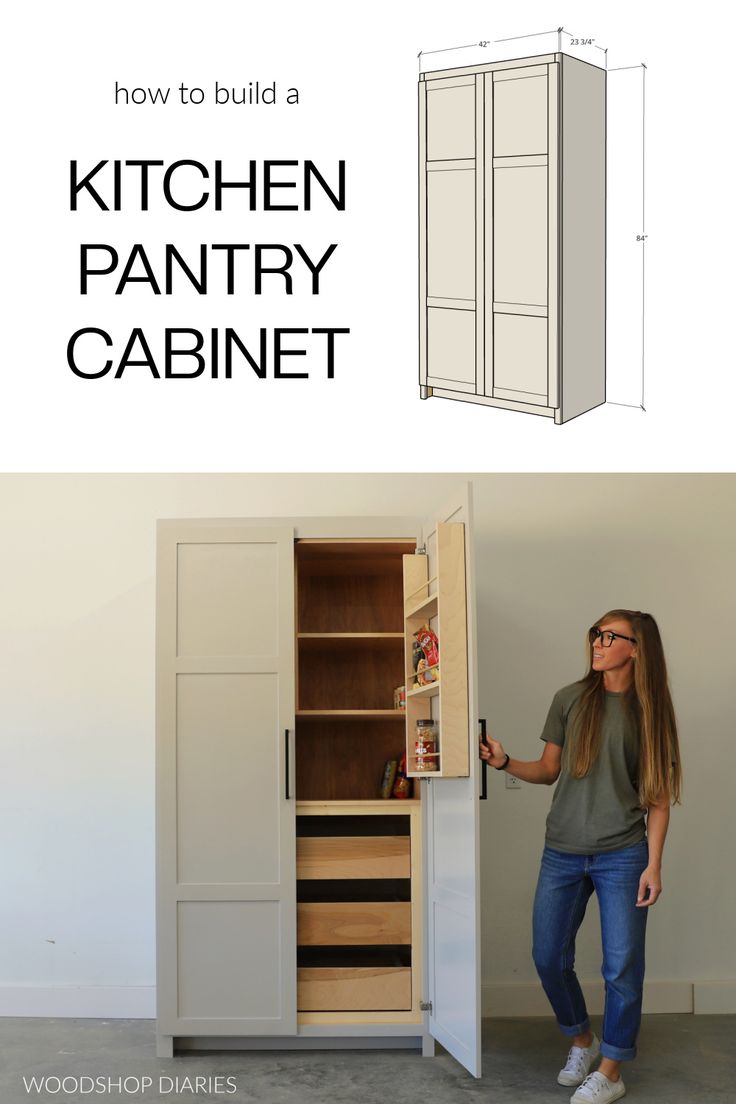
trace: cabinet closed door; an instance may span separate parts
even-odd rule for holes
[[[289,790],[289,741],[294,725],[293,530],[186,526],[162,527],[159,535],[158,706],[158,1020],[161,1033],[284,1034],[296,1032],[295,931],[295,810]]]

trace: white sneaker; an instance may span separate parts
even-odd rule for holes
[[[627,1091],[621,1078],[617,1081],[611,1081],[598,1070],[587,1077],[570,1099],[570,1104],[607,1104],[624,1096]]]
[[[591,1044],[587,1047],[572,1046],[565,1066],[560,1072],[557,1079],[559,1084],[567,1086],[579,1085],[587,1076],[593,1063],[600,1054],[600,1042],[594,1034]]]

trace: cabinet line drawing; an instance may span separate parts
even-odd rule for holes
[[[606,210],[606,70],[561,52],[424,73],[419,77],[419,377],[421,398],[442,397],[551,417],[559,425],[605,402]]]
[[[157,1055],[164,1058],[192,1050],[406,1046],[431,1057],[436,1039],[475,1076],[480,1076],[479,766],[471,498],[469,486],[430,518],[177,519],[157,523]],[[428,623],[440,639],[439,679],[413,688],[412,634]],[[429,775],[418,769],[413,738],[417,720],[431,717],[439,724],[439,767]],[[383,763],[404,753],[415,794],[408,798],[379,798]],[[395,708],[394,689],[406,685],[406,709]]]

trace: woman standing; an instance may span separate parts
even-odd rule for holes
[[[586,678],[559,691],[554,697],[541,738],[546,743],[539,761],[524,762],[511,758],[496,739],[480,745],[482,759],[526,782],[550,784],[558,780],[549,814],[533,917],[533,958],[562,1033],[573,1039],[567,1062],[557,1078],[561,1085],[578,1086],[570,1104],[607,1104],[626,1094],[619,1065],[635,1057],[643,993],[645,933],[648,910],[661,895],[661,862],[671,803],[679,803],[681,780],[676,723],[669,690],[661,638],[654,618],[648,613],[618,609],[605,614],[588,633],[590,665]],[[575,939],[592,892],[598,895],[602,933],[605,1004],[601,1042],[592,1033],[581,988],[574,971]],[[600,1054],[599,1070],[589,1072]]]

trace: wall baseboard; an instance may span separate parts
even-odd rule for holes
[[[29,1017],[156,1019],[156,986],[70,986],[0,985],[0,1016]],[[735,980],[691,982],[668,980],[649,981],[645,985],[643,1012],[647,1014],[667,1013],[736,1014],[736,978]],[[536,982],[487,983],[482,989],[482,1015],[488,1018],[509,1018],[551,1015],[550,1007],[540,984]],[[581,980],[589,1011],[596,1016],[603,1013],[604,987],[601,979]]]
[[[93,1018],[110,1019],[156,1019],[156,986],[88,986],[0,985],[0,1016],[25,1017]]]
[[[693,986],[694,994],[694,1013],[699,1014],[736,1014],[736,981],[713,981],[695,982]]]
[[[672,1013],[721,1014],[736,1014],[736,980],[717,982],[691,982],[671,980],[653,980],[645,983],[643,1010],[644,1014]],[[482,990],[482,1007],[484,1018],[506,1018],[551,1015],[551,1009],[540,984],[536,982],[486,984]],[[590,1014],[602,1015],[604,1003],[604,985],[602,979],[580,980]]]

